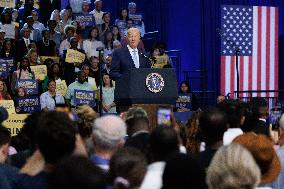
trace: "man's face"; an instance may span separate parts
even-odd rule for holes
[[[78,40],[75,38],[71,38],[70,42],[71,48],[77,48],[78,44]]]
[[[89,4],[87,3],[83,3],[82,6],[82,11],[84,12],[88,12],[89,10]]]
[[[56,26],[56,22],[54,21],[49,21],[48,23],[48,27],[50,30],[54,30]]]
[[[133,21],[132,20],[128,20],[127,23],[127,28],[129,28],[133,27]]]
[[[86,75],[85,72],[82,71],[78,73],[78,82],[82,84],[84,83],[86,79]]]
[[[33,18],[27,18],[27,25],[30,27],[32,27],[34,22]]]
[[[130,33],[129,31],[127,37],[129,46],[134,49],[137,48],[138,45],[140,41],[140,34],[139,32],[135,30],[131,30]]]
[[[102,8],[102,1],[99,1],[95,3],[96,10],[100,11]]]
[[[37,21],[38,19],[38,13],[36,12],[32,12],[32,14],[31,14],[33,18],[34,21]]]
[[[50,37],[50,32],[49,31],[45,31],[45,34],[44,32],[43,36],[45,39],[49,39]]]
[[[136,12],[136,6],[130,6],[129,9],[129,13],[131,14],[135,14]]]
[[[26,28],[25,28],[23,33],[23,37],[27,39],[28,38],[30,37],[30,33],[31,33],[30,29]]]

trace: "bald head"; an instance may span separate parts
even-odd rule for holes
[[[127,33],[127,37],[129,46],[133,49],[137,48],[138,45],[140,41],[140,33],[139,29],[135,28],[132,28],[128,29]]]

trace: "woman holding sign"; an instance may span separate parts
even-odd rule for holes
[[[60,93],[55,91],[56,89],[56,82],[52,80],[49,80],[47,85],[48,91],[45,92],[41,94],[40,99],[41,108],[43,111],[47,111],[54,110],[57,104],[65,104],[65,102],[64,98]]]
[[[11,88],[14,94],[15,94],[16,87],[16,81],[18,80],[29,79],[33,79],[35,78],[34,74],[31,70],[29,60],[27,57],[23,57],[20,63],[19,68],[15,71],[13,73],[11,83]]]

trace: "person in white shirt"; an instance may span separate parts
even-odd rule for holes
[[[36,10],[32,10],[32,11],[31,15],[34,21],[33,26],[33,28],[37,29],[41,32],[40,33],[45,29],[46,29],[44,25],[40,22],[38,20],[38,12]],[[26,24],[25,22],[24,27],[27,27],[27,23]]]
[[[47,85],[48,91],[45,92],[41,94],[40,99],[41,109],[45,111],[47,111],[54,110],[57,104],[65,104],[65,102],[64,98],[60,93],[55,91],[56,89],[56,82],[51,80],[50,80]]]
[[[98,57],[99,56],[99,52],[96,49],[100,47],[103,48],[106,46],[100,41],[99,40],[99,31],[97,27],[93,27],[90,31],[89,35],[89,39],[83,41],[83,49],[85,52],[87,56],[87,58],[90,58],[92,56]]]
[[[103,2],[101,0],[97,0],[93,3],[95,4],[95,9],[93,11],[89,12],[94,15],[96,23],[97,24],[103,24],[103,19],[102,19],[104,12],[103,13],[102,8]]]
[[[70,7],[72,8],[72,12],[75,13],[80,13],[82,11],[81,7],[83,0],[69,0]]]

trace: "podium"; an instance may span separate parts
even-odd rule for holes
[[[140,106],[146,110],[148,114],[150,123],[151,130],[156,124],[156,113],[159,106],[174,105],[176,101],[178,94],[178,90],[175,71],[174,69],[166,68],[162,69],[154,68],[141,68],[139,69],[132,69],[127,73],[123,75],[120,79],[116,81],[115,96],[115,101],[118,107],[128,107],[126,109],[132,106]]]

